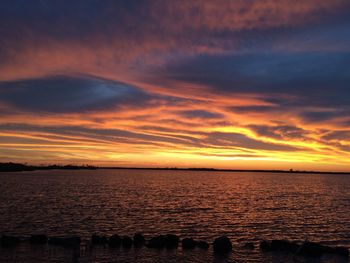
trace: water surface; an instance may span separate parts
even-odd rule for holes
[[[141,232],[147,237],[160,234],[173,233],[183,237],[191,237],[212,242],[215,237],[224,234],[229,236],[233,243],[235,251],[227,260],[231,262],[293,262],[290,256],[263,254],[257,249],[250,253],[238,248],[245,242],[258,242],[263,239],[283,238],[293,240],[302,240],[306,238],[329,245],[340,245],[350,247],[350,176],[346,175],[217,172],[209,171],[116,170],[70,171],[57,171],[0,173],[0,232],[24,237],[34,233],[45,233],[49,235],[79,235],[86,241],[93,233],[109,235],[114,233],[132,235],[136,232]],[[209,262],[216,261],[225,263],[226,259],[213,259],[211,251],[205,252],[197,250],[191,252],[173,251],[156,251],[145,248],[137,251],[112,250],[105,248],[96,248],[88,256],[81,258],[81,262]],[[28,246],[22,246],[15,252],[2,249],[0,253],[0,261],[37,262],[37,260],[56,262],[69,260],[70,254],[59,248],[35,248]],[[343,262],[338,259],[325,257],[315,262]]]

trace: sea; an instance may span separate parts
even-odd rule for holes
[[[58,170],[0,173],[0,234],[17,236],[24,239],[34,234],[45,234],[49,236],[80,236],[82,240],[78,262],[183,262],[194,263],[213,262],[217,263],[238,262],[348,262],[345,258],[327,255],[316,258],[305,258],[286,253],[268,253],[260,251],[258,243],[262,240],[283,239],[298,241],[308,240],[331,246],[344,246],[350,248],[350,175],[342,174],[325,174],[203,171],[110,169],[96,170]],[[158,250],[145,247],[128,249],[103,246],[91,246],[90,241],[92,233],[108,237],[115,234],[132,236],[136,233],[142,233],[147,239],[162,234],[175,234],[182,238],[191,237],[199,241],[207,241],[210,245],[209,250],[195,249],[191,250],[173,249]],[[71,262],[75,260],[70,249],[46,245],[34,246],[25,242],[14,248],[0,248],[0,262]],[[215,256],[211,245],[214,239],[223,235],[229,237],[233,245],[233,252],[224,256]],[[242,248],[247,242],[251,242],[256,246],[252,251]]]

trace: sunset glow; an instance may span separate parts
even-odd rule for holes
[[[350,171],[350,2],[346,0],[261,1],[257,0],[220,1],[73,1],[22,1],[22,5],[0,2],[0,161],[26,162],[36,164],[84,164],[137,167],[203,167],[245,169],[289,169],[339,171]]]

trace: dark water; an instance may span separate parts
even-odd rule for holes
[[[136,232],[141,232],[147,237],[160,234],[173,233],[183,237],[191,237],[212,242],[215,237],[224,234],[229,236],[234,246],[234,252],[226,259],[213,258],[211,250],[205,252],[198,250],[186,252],[180,249],[169,251],[160,251],[144,248],[137,250],[97,248],[82,256],[80,262],[283,262],[295,262],[292,256],[264,254],[257,249],[253,251],[245,251],[238,248],[245,242],[258,242],[262,239],[284,238],[292,240],[302,240],[306,238],[328,245],[340,245],[350,247],[350,176],[344,175],[208,172],[182,171],[118,170],[98,170],[96,171],[44,171],[4,174],[0,174],[0,232],[24,237],[34,233],[45,233],[49,235],[80,235],[85,241],[94,233],[109,235],[114,233],[132,235]],[[71,251],[47,246],[37,247],[23,245],[14,250],[0,249],[0,262],[69,262],[71,258]],[[326,256],[320,259],[300,259],[300,262],[344,262],[344,259]]]

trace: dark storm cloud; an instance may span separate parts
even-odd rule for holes
[[[60,77],[50,77],[42,79],[23,80],[8,82],[0,82],[0,102],[8,104],[16,108],[29,111],[56,112],[79,112],[97,110],[104,110],[112,107],[129,106],[140,107],[145,106],[150,99],[150,97],[136,88],[126,84],[98,79],[84,78]]]

